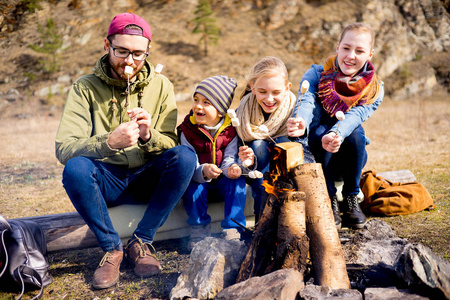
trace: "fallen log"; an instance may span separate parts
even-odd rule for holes
[[[17,220],[31,220],[36,222],[41,225],[45,233],[47,241],[47,249],[48,253],[96,247],[98,246],[97,240],[92,232],[81,217],[77,212],[69,212],[65,213],[21,218]],[[124,243],[128,241],[142,217],[147,206],[145,205],[122,205],[108,209],[115,229]],[[170,239],[181,238],[189,235],[189,225],[186,223],[187,215],[181,200],[170,215],[164,224],[157,232],[155,236],[155,241],[165,240]],[[222,229],[220,225],[223,218],[224,203],[209,203],[208,212],[211,217],[211,229],[213,233],[219,233]],[[248,227],[254,226],[253,201],[250,188],[248,189],[246,206],[244,211]]]
[[[98,244],[93,234],[77,212],[64,213],[31,217],[19,218],[21,220],[33,220],[40,224],[46,233],[48,250],[50,252],[55,252],[96,247]],[[126,241],[130,236],[145,210],[145,206],[141,205],[129,206],[126,205],[112,209],[115,220],[113,222],[122,239]],[[186,218],[183,206],[179,204],[164,225],[160,229],[155,237],[155,241],[183,237],[189,235],[189,229],[185,221]],[[399,170],[395,171],[381,172],[377,174],[393,182],[412,182],[417,180],[410,170]],[[250,189],[248,189],[245,213],[247,220],[247,226],[250,227],[254,225],[253,210],[253,200]],[[209,210],[218,217],[211,216],[218,220],[223,217],[223,211],[220,207],[214,208],[214,203]],[[213,222],[212,225],[213,230],[220,231],[220,221]]]

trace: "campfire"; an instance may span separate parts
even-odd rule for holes
[[[255,276],[261,276],[280,269],[292,268],[304,274],[310,261],[314,271],[315,285],[327,285],[334,289],[342,288],[346,289],[350,287],[344,256],[335,224],[321,164],[304,164],[303,150],[301,144],[293,142],[275,144],[268,174],[264,174],[264,187],[269,196],[254,233],[253,239],[246,256],[242,264],[236,281],[240,282]]]

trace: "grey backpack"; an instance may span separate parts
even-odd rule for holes
[[[42,297],[44,287],[48,285],[53,281],[49,271],[50,267],[46,255],[47,250],[45,234],[39,224],[33,221],[11,220],[9,222],[0,214],[0,285],[2,289],[7,287],[11,290],[16,290],[20,291],[20,296],[16,299],[21,299],[25,291],[39,289],[39,293],[31,299],[38,299]]]

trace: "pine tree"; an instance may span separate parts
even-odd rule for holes
[[[194,13],[196,17],[191,21],[196,25],[192,32],[192,33],[197,34],[197,33],[201,34],[199,41],[200,45],[203,41],[205,57],[208,53],[208,44],[217,44],[219,39],[219,33],[220,29],[216,26],[216,19],[212,16],[213,12],[209,0],[200,0]]]
[[[45,27],[38,24],[38,31],[42,40],[42,45],[28,45],[31,49],[39,53],[43,53],[51,56],[51,60],[40,60],[39,63],[43,65],[44,69],[52,73],[58,70],[59,66],[58,58],[59,58],[58,52],[61,48],[63,43],[61,35],[58,33],[56,24],[52,18],[48,18]]]

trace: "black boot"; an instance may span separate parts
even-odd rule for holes
[[[341,220],[339,206],[338,200],[336,195],[335,195],[331,197],[331,202],[333,214],[335,222],[336,228],[339,229],[341,228]]]
[[[357,195],[349,195],[344,197],[344,204],[346,205],[347,209],[343,212],[343,216],[344,220],[348,226],[349,226],[356,229],[361,229],[366,223],[366,218],[359,205]]]

